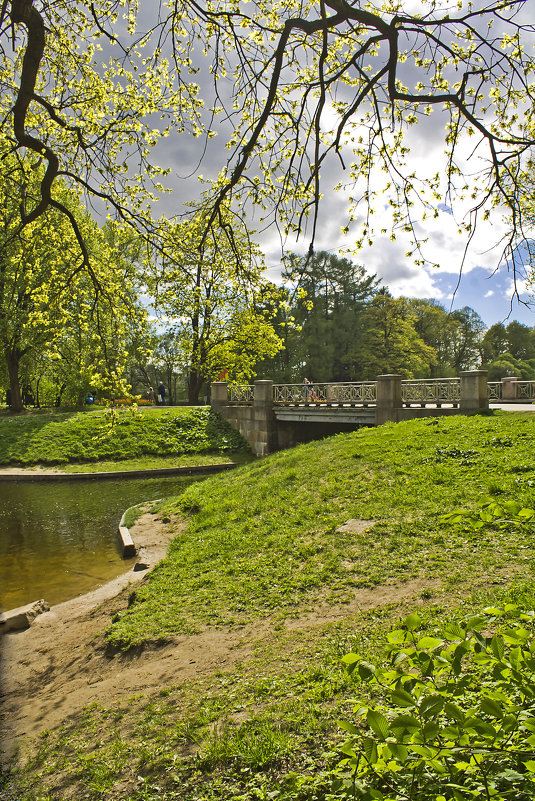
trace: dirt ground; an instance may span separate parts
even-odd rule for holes
[[[8,763],[14,752],[45,730],[54,728],[92,702],[108,706],[139,692],[150,694],[168,686],[193,677],[205,676],[244,661],[251,655],[258,640],[268,634],[270,622],[266,621],[236,630],[207,628],[199,634],[177,637],[163,646],[149,647],[125,654],[111,652],[106,648],[102,633],[116,612],[126,607],[131,590],[147,576],[147,572],[129,572],[91,593],[55,606],[48,612],[37,617],[28,630],[4,634],[2,638],[2,694],[0,712],[3,734],[1,755],[3,763]],[[356,591],[353,602],[339,607],[318,603],[313,613],[287,622],[288,629],[308,628],[343,619],[356,611],[416,598],[429,583],[415,582]],[[177,535],[177,523],[166,524],[149,513],[138,520],[131,530],[142,560],[152,567],[164,556],[170,539]]]

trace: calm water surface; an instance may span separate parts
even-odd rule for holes
[[[195,479],[170,477],[162,479],[81,480],[64,483],[32,482],[0,482],[0,607],[6,610],[42,598],[54,604],[87,592],[128,570],[136,559],[124,560],[120,555],[116,530],[122,514],[126,508],[137,503],[179,493]]]

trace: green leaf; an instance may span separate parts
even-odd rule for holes
[[[443,646],[443,641],[433,637],[428,636],[424,636],[418,640],[417,647],[423,650],[434,650],[439,647]]]
[[[370,764],[376,764],[378,757],[377,746],[375,740],[369,737],[363,738],[363,744],[364,752]]]
[[[423,727],[422,732],[425,740],[434,740],[440,731],[440,727],[438,725],[435,721],[427,721]]]
[[[339,750],[344,754],[350,757],[356,757],[357,755],[351,743],[347,742],[342,745]]]
[[[415,699],[406,691],[400,688],[393,691],[391,697],[392,702],[398,706],[403,707],[414,707],[416,703]]]
[[[382,714],[374,710],[370,710],[367,715],[367,723],[379,739],[384,740],[389,736],[389,726],[387,718]]]
[[[421,627],[422,622],[418,614],[413,613],[409,615],[405,618],[403,626],[410,631],[416,630]]]
[[[444,636],[450,639],[454,639],[465,640],[465,632],[458,623],[454,622],[450,622],[444,626],[443,631]]]
[[[488,622],[486,616],[480,615],[475,615],[471,617],[466,621],[466,626],[467,630],[474,632],[475,630],[479,630],[482,626]]]
[[[432,695],[424,698],[420,704],[419,709],[420,715],[425,718],[429,717],[433,717],[439,714],[442,710],[444,706],[444,698],[439,695]]]
[[[501,705],[496,701],[490,698],[486,697],[481,700],[481,710],[490,716],[495,718],[502,719],[504,714]]]
[[[388,747],[391,752],[392,756],[397,760],[401,762],[405,762],[408,757],[408,750],[404,744],[393,742],[388,742]]]
[[[367,661],[361,660],[358,664],[358,673],[360,677],[364,681],[368,681],[374,677],[376,670],[375,666]]]
[[[337,725],[344,730],[354,735],[359,735],[363,731],[350,722],[346,721],[337,721]]]
[[[459,723],[464,723],[465,717],[464,712],[455,704],[448,700],[444,705],[444,711],[448,717],[452,718]]]
[[[502,637],[498,635],[494,635],[491,641],[491,646],[492,652],[495,657],[500,660],[502,659],[505,651],[505,647],[504,642]]]
[[[360,657],[357,654],[353,653],[348,653],[343,656],[341,660],[345,665],[351,665],[360,661]]]
[[[530,634],[527,630],[522,627],[514,628],[507,629],[503,634],[503,638],[505,642],[509,645],[517,645],[525,643],[529,638]]]
[[[418,730],[420,727],[420,721],[416,717],[408,715],[398,715],[390,722],[390,726],[392,729],[397,728],[411,730]]]

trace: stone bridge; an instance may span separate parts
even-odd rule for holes
[[[435,417],[483,410],[489,408],[489,403],[530,402],[535,399],[535,381],[523,381],[513,377],[497,382],[488,382],[486,370],[463,371],[458,378],[404,380],[398,375],[381,375],[374,381],[341,383],[287,384],[276,384],[268,380],[255,381],[254,385],[242,386],[229,385],[225,382],[213,382],[211,390],[211,405],[229,421],[249,443],[256,455],[263,455],[305,441],[364,426],[376,426],[388,421],[396,422],[421,417]]]

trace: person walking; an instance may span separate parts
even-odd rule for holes
[[[165,401],[166,391],[163,382],[160,382],[158,386],[158,401],[160,405],[165,405]]]

